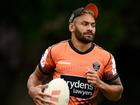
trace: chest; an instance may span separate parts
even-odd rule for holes
[[[86,54],[82,55],[78,54],[71,54],[67,55],[63,54],[62,56],[58,57],[56,61],[55,60],[56,65],[56,69],[55,67],[56,72],[60,73],[61,74],[67,74],[72,75],[85,76],[88,71],[89,70],[93,70],[93,67],[95,63],[98,64],[99,64],[100,68],[99,66],[99,71],[102,71],[103,67],[103,64],[101,60],[96,56],[93,55],[95,54]]]

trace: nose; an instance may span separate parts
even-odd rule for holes
[[[93,25],[88,25],[88,31],[94,32],[95,31],[95,27],[91,26]]]

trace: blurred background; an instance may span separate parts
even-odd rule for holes
[[[69,39],[70,37],[70,33],[68,29],[68,20],[73,10],[79,7],[84,6],[88,3],[91,2],[95,3],[99,9],[99,16],[97,20],[97,29],[95,42],[104,48],[112,53],[116,59],[117,68],[123,84],[124,86],[124,92],[121,100],[117,102],[112,102],[105,100],[103,101],[102,105],[139,105],[140,83],[139,73],[140,45],[140,24],[139,20],[140,16],[140,5],[139,7],[140,2],[137,0],[74,0],[1,0],[0,3],[0,78],[0,95],[1,105],[34,105],[31,99],[28,95],[26,84],[29,76],[34,70],[40,59],[42,54],[47,47],[62,40]]]

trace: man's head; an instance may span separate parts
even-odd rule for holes
[[[69,30],[71,31],[72,35],[72,37],[77,39],[79,41],[83,43],[88,43],[93,42],[95,34],[95,19],[97,18],[98,14],[98,9],[96,5],[89,3],[91,4],[89,4],[83,8],[84,7],[79,8],[74,11],[73,12],[69,20]]]

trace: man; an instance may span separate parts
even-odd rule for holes
[[[71,39],[69,40],[63,41],[51,46],[47,49],[46,50],[41,59],[35,70],[31,75],[28,80],[27,86],[28,85],[29,94],[33,99],[36,105],[44,105],[44,103],[51,104],[53,104],[53,102],[44,100],[43,98],[44,96],[52,98],[53,96],[43,93],[43,89],[48,87],[46,86],[48,85],[44,85],[43,82],[46,77],[47,74],[52,74],[53,72],[53,78],[63,78],[67,83],[69,87],[70,91],[70,96],[69,105],[97,105],[97,99],[98,91],[102,92],[106,98],[112,101],[116,101],[120,99],[123,91],[123,87],[119,77],[116,70],[115,62],[114,58],[112,54],[106,51],[94,43],[94,40],[96,28],[96,23],[95,19],[97,18],[98,14],[98,9],[96,5],[91,3],[86,6],[81,8],[76,9],[72,14],[69,20],[69,29],[71,33]]]

